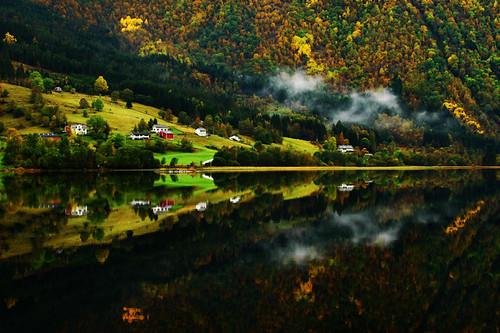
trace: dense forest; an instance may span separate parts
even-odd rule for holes
[[[257,1],[222,1],[215,3],[207,1],[164,1],[154,0],[119,3],[106,0],[37,0],[65,17],[84,21],[88,28],[99,27],[118,39],[122,48],[142,55],[155,54],[166,54],[186,64],[216,64],[219,69],[229,65],[233,70],[251,73],[268,73],[282,66],[289,68],[306,68],[309,74],[320,73],[336,91],[363,90],[390,86],[415,110],[425,109],[431,111],[444,109],[452,113],[474,132],[498,134],[500,102],[499,12],[498,1],[480,0],[449,0],[437,2],[425,0],[385,1],[355,1],[331,2],[319,0]],[[195,77],[206,84],[217,84],[212,76],[202,71]]]
[[[51,79],[54,84],[88,94],[95,92],[95,77],[105,76],[109,88],[105,93],[131,91],[130,100],[160,108],[162,119],[166,114],[178,116],[178,123],[198,127],[204,122],[212,125],[213,133],[227,138],[233,134],[247,135],[262,144],[281,143],[287,137],[317,142],[324,151],[316,158],[319,163],[338,165],[363,165],[362,156],[367,153],[378,153],[372,165],[495,164],[499,151],[500,75],[498,4],[485,1],[448,1],[444,4],[416,0],[410,1],[325,3],[321,0],[245,3],[238,1],[212,3],[200,1],[163,2],[155,0],[119,4],[105,0],[51,0],[23,1],[6,0],[1,3],[0,32],[4,38],[0,45],[0,79],[33,88],[33,69],[40,71],[44,81]],[[356,149],[356,159],[335,154],[336,144],[352,144]],[[8,111],[21,117],[23,113],[12,106]]]

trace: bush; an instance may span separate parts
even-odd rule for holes
[[[104,109],[104,104],[102,100],[99,98],[98,98],[92,103],[92,107],[96,109],[98,111],[102,111],[103,107]]]
[[[82,98],[79,103],[79,107],[83,109],[88,108],[90,106],[88,102],[85,98]]]

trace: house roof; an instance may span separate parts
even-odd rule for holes
[[[71,128],[81,126],[83,128],[87,128],[87,125],[85,124],[73,124],[72,123]]]
[[[42,137],[57,137],[61,136],[59,134],[51,133],[39,133],[39,136]]]
[[[131,132],[131,135],[139,136],[140,135],[145,135],[149,136],[149,133],[147,132]]]
[[[155,128],[166,128],[170,127],[168,125],[158,124],[154,124],[153,127],[153,128],[157,127]]]

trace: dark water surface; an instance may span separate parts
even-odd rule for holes
[[[474,331],[498,332],[500,328],[499,284],[500,280],[500,172],[491,170],[455,170],[451,171],[221,174],[207,175],[161,175],[153,172],[25,174],[0,176],[0,332],[144,331],[249,332],[273,331],[292,332],[358,331]]]

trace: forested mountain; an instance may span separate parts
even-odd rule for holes
[[[267,73],[280,67],[293,68],[305,68],[310,73],[321,73],[328,83],[340,92],[353,89],[365,90],[382,86],[392,86],[394,91],[402,95],[404,101],[413,109],[433,111],[441,109],[449,111],[472,131],[493,134],[498,133],[500,106],[500,59],[498,49],[500,45],[500,7],[497,0],[447,0],[363,1],[355,0],[333,1],[314,0],[210,1],[169,1],[151,0],[119,2],[108,0],[34,0],[58,12],[64,17],[82,20],[90,27],[97,25],[119,38],[123,49],[144,55],[156,53],[167,54],[188,64],[205,62],[227,64],[236,71]],[[196,77],[205,84],[212,83],[209,76],[201,74]]]

